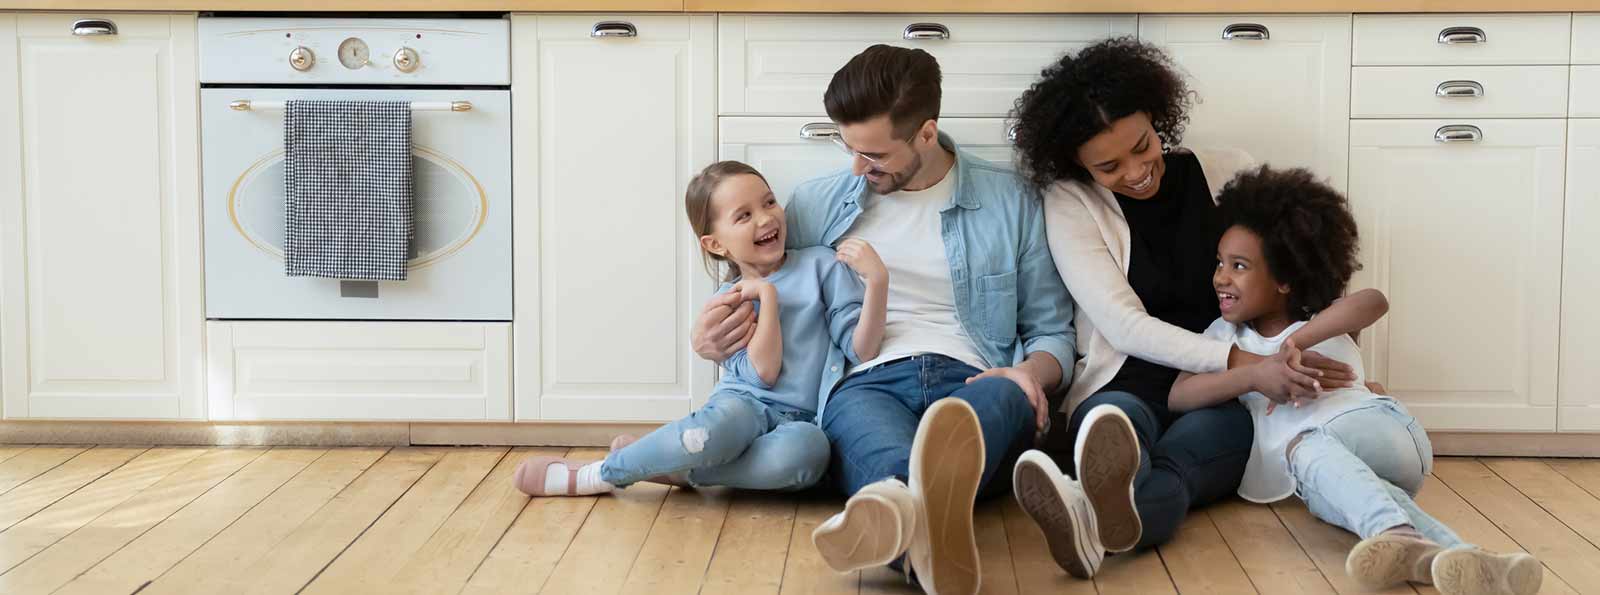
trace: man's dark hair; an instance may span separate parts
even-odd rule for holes
[[[889,115],[894,139],[909,140],[926,121],[939,119],[941,97],[941,72],[936,59],[924,50],[902,48],[879,44],[870,47],[854,57],[834,74],[824,94],[824,105],[829,118],[841,124],[856,124],[884,115]]]
[[[1290,318],[1304,320],[1326,308],[1342,295],[1350,278],[1362,266],[1357,262],[1358,230],[1345,197],[1302,168],[1276,170],[1263,166],[1239,173],[1217,196],[1224,227],[1241,226],[1260,237],[1268,272],[1279,282],[1289,286],[1288,306]]]

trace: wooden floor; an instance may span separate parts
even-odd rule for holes
[[[295,593],[702,593],[706,594],[913,593],[900,576],[884,569],[843,576],[826,569],[809,540],[810,530],[838,508],[839,502],[638,484],[617,496],[529,500],[510,486],[515,463],[529,454],[561,454],[562,449],[448,448],[157,448],[0,446],[0,593],[197,594]],[[1110,559],[1095,582],[1070,580],[1048,557],[1038,529],[1007,499],[981,504],[976,514],[986,593],[1359,593],[1343,573],[1343,559],[1354,537],[1317,521],[1295,500],[1268,507],[1235,500],[1191,515],[1174,541],[1156,551]],[[1532,551],[1546,564],[1545,593],[1600,593],[1600,461],[1479,459],[1440,459],[1419,501],[1469,540],[1491,549]],[[597,459],[604,452],[580,448],[573,456]],[[1392,593],[1434,593],[1423,586]]]

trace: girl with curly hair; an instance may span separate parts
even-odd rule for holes
[[[1171,388],[1169,403],[1174,410],[1190,410],[1227,402],[1243,402],[1254,419],[1254,444],[1238,494],[1247,500],[1268,504],[1298,493],[1315,516],[1364,538],[1347,554],[1346,570],[1357,583],[1372,590],[1397,586],[1408,581],[1434,585],[1444,595],[1530,595],[1539,589],[1544,569],[1527,553],[1496,555],[1466,544],[1448,527],[1422,510],[1413,500],[1432,466],[1432,450],[1426,432],[1398,401],[1360,387],[1361,357],[1357,343],[1341,329],[1369,324],[1387,312],[1387,301],[1375,290],[1364,290],[1343,299],[1339,311],[1331,309],[1356,269],[1358,232],[1345,198],[1304,169],[1272,170],[1264,167],[1241,174],[1225,186],[1218,199],[1225,231],[1219,242],[1213,284],[1221,315],[1203,334],[1267,357],[1297,342],[1353,367],[1359,384],[1282,407],[1255,391],[1246,370],[1181,375]]]
[[[1200,333],[1220,314],[1211,281],[1218,241],[1224,229],[1214,199],[1221,186],[1251,161],[1240,151],[1178,149],[1193,98],[1170,58],[1156,48],[1127,37],[1093,44],[1046,67],[1038,81],[1017,100],[1014,112],[1019,168],[1043,196],[1048,242],[1057,270],[1079,306],[1075,319],[1079,354],[1068,396],[1042,448],[1022,455],[1013,471],[1014,487],[1021,506],[1043,529],[1054,558],[1069,574],[1086,579],[1096,573],[1107,551],[1119,552],[1169,541],[1190,509],[1234,494],[1251,453],[1252,427],[1250,412],[1236,400],[1184,411],[1170,406],[1169,392],[1180,372],[1246,371],[1254,390],[1280,402],[1350,385],[1357,377],[1349,366],[1322,355],[1291,350],[1265,358]],[[1073,479],[1060,468],[1076,468]]]

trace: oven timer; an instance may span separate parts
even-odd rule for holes
[[[338,58],[342,65],[349,69],[354,70],[364,67],[369,63],[369,46],[359,38],[351,37],[341,43],[338,50]]]

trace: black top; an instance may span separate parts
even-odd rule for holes
[[[1220,314],[1212,279],[1218,243],[1222,233],[1220,216],[1197,158],[1192,153],[1174,153],[1164,156],[1166,169],[1156,196],[1142,200],[1115,195],[1130,228],[1129,283],[1149,314],[1160,320],[1196,333],[1202,333]],[[1178,370],[1129,356],[1118,373],[1101,391],[1126,391],[1138,396],[1166,418],[1169,392],[1178,375]]]

